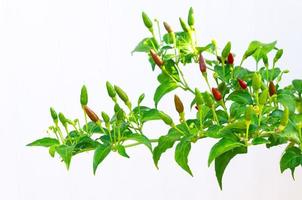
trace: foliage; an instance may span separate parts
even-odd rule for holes
[[[61,113],[57,114],[54,108],[50,109],[53,122],[48,131],[55,137],[46,137],[32,142],[27,146],[39,146],[49,148],[49,153],[53,157],[57,154],[69,168],[73,156],[88,151],[94,151],[93,162],[93,173],[112,151],[124,157],[128,158],[127,149],[141,144],[150,150],[153,156],[154,163],[157,168],[162,154],[175,146],[175,160],[178,165],[192,176],[188,157],[192,146],[196,141],[211,138],[220,140],[212,147],[208,160],[208,166],[214,161],[216,176],[220,187],[222,188],[222,178],[225,170],[231,159],[240,154],[246,154],[249,147],[256,145],[264,145],[268,148],[279,145],[287,145],[280,162],[281,173],[287,169],[291,170],[293,176],[296,168],[302,166],[302,80],[293,80],[291,85],[283,87],[279,84],[287,70],[282,70],[276,66],[284,51],[278,48],[276,42],[266,43],[254,40],[250,43],[241,60],[235,64],[236,59],[230,41],[225,45],[220,53],[215,40],[201,47],[197,42],[195,33],[193,9],[191,7],[188,17],[188,25],[184,20],[180,20],[182,31],[174,32],[167,22],[163,22],[167,33],[162,36],[155,34],[155,28],[153,22],[144,12],[142,15],[144,23],[151,35],[140,41],[132,53],[141,52],[146,54],[153,70],[158,72],[158,86],[155,91],[154,98],[155,105],[151,107],[143,105],[144,93],[140,96],[136,102],[131,101],[125,91],[121,88],[108,82],[106,84],[108,95],[114,103],[113,115],[102,112],[101,119],[88,105],[88,94],[86,86],[82,87],[80,99],[86,122],[82,126],[78,119],[72,120]],[[176,110],[179,116],[179,121],[175,123],[168,114],[158,109],[158,105],[163,97],[174,90],[184,90],[192,95],[192,102],[190,107],[196,107],[190,111],[196,113],[196,117],[192,119],[187,119],[184,110],[184,105],[178,96],[174,97]],[[168,133],[156,139],[151,139],[144,134],[144,124],[155,120],[163,121],[169,128]],[[190,64],[199,68],[201,76],[206,84],[194,89],[189,86],[181,70]],[[243,62],[248,59],[255,59],[255,69],[245,68]],[[210,84],[209,80],[212,76],[216,84]],[[268,60],[273,56],[272,63]]]

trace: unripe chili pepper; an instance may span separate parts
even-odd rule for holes
[[[217,88],[212,88],[212,93],[216,101],[220,101],[222,98],[222,96],[220,92]]]
[[[143,94],[140,95],[138,101],[138,105],[144,100],[145,96],[144,92]]]
[[[259,100],[259,104],[261,105],[265,105],[265,104],[267,101],[269,94],[269,92],[267,88],[266,89],[265,88],[261,94],[260,93]]]
[[[106,83],[106,85],[107,91],[109,96],[112,98],[114,98],[116,96],[116,92],[114,88],[108,80]]]
[[[124,111],[121,109],[116,113],[116,117],[118,121],[122,121],[124,119],[125,115]]]
[[[149,29],[151,29],[153,27],[153,23],[152,22],[148,16],[145,12],[142,12],[142,18],[145,26]]]
[[[59,116],[59,119],[63,126],[66,126],[67,124],[67,120],[63,113],[60,112],[58,116]]]
[[[240,86],[242,89],[246,89],[247,87],[247,83],[245,81],[238,78],[238,82]]]
[[[234,57],[232,53],[229,53],[227,60],[230,65],[233,65],[234,63]]]
[[[253,112],[254,112],[253,108],[254,107],[250,105],[246,107],[245,114],[245,118],[246,122],[250,122],[251,121]]]
[[[270,80],[269,87],[269,92],[270,96],[274,96],[272,95],[276,94],[276,88],[273,82],[271,81]]]
[[[202,73],[206,73],[207,68],[206,65],[205,61],[201,53],[199,56],[199,66],[200,70]]]
[[[180,98],[176,95],[174,95],[174,101],[175,107],[178,113],[180,114],[184,112],[184,107],[182,102]]]
[[[114,88],[116,92],[121,99],[125,104],[129,103],[129,99],[126,93],[119,87],[115,85],[114,84]]]
[[[119,105],[119,104],[116,103],[114,106],[114,112],[116,113],[120,111],[121,109]]]
[[[282,115],[280,123],[280,127],[282,130],[287,126],[289,117],[289,111],[288,107],[285,107],[285,108]]]
[[[160,67],[161,68],[164,63],[163,61],[157,53],[152,49],[150,49],[150,54],[152,58],[156,65]]]
[[[88,101],[88,96],[87,89],[85,85],[83,85],[81,89],[80,102],[82,106],[87,105]]]
[[[51,116],[54,122],[58,122],[58,116],[55,110],[53,110],[55,109],[51,107],[50,110]]]
[[[108,116],[109,115],[104,112],[101,113],[103,119],[106,124],[110,123],[110,117]]]
[[[174,125],[173,124],[173,121],[171,117],[163,112],[160,111],[159,114],[160,118],[164,121],[164,123],[170,126]]]
[[[96,122],[100,120],[96,113],[92,110],[86,105],[86,106],[83,107],[83,108],[85,112],[91,120],[91,121]]]
[[[171,27],[167,22],[163,22],[164,27],[167,32],[169,33],[173,33],[173,31]]]
[[[189,29],[186,24],[182,18],[179,18],[180,23],[182,28],[184,32],[189,32]]]
[[[195,96],[196,102],[198,106],[202,105],[204,101],[201,93],[198,89],[199,88],[195,88]]]
[[[214,103],[212,96],[207,92],[203,93],[203,98],[205,103],[208,107],[212,108],[212,107]]]
[[[261,77],[258,73],[254,73],[252,79],[252,86],[254,91],[256,91],[260,89],[262,85],[262,82]]]
[[[190,27],[194,26],[194,11],[192,7],[190,7],[188,15],[188,22],[189,26],[192,26]]]

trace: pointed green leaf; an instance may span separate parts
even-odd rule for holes
[[[253,101],[251,96],[248,91],[244,90],[233,91],[228,97],[227,100],[230,100],[235,102],[239,104],[248,105],[253,104]]]
[[[178,164],[178,165],[192,176],[193,176],[189,166],[188,163],[188,155],[191,149],[191,142],[187,138],[183,138],[177,145],[175,151],[175,160]]]
[[[56,139],[54,138],[44,137],[46,138],[39,139],[29,144],[26,145],[29,146],[33,146],[48,147],[55,145],[58,145],[59,143],[60,142]]]
[[[212,161],[222,154],[228,151],[237,147],[240,147],[245,145],[237,141],[227,138],[223,138],[213,146],[210,152],[209,158],[208,161],[208,165],[209,167],[212,162]]]
[[[302,165],[302,156],[301,151],[299,148],[295,147],[291,147],[287,149],[283,155],[280,161],[280,169],[282,174],[286,169],[290,169],[292,173],[292,177],[294,178],[294,172],[296,167],[300,165]]]
[[[294,80],[293,79],[292,84],[297,92],[302,93],[302,80],[301,80],[295,79],[297,80]]]
[[[144,38],[143,40],[138,43],[138,44],[132,52],[132,54],[135,52],[144,52],[149,53],[150,49],[157,49],[157,45],[154,39],[152,38]]]
[[[158,162],[161,156],[167,149],[172,148],[175,142],[181,138],[182,134],[172,129],[171,128],[169,132],[167,135],[159,137],[158,145],[154,148],[153,153],[153,158],[155,166],[158,168]]]
[[[155,106],[156,108],[158,104],[162,97],[168,93],[172,91],[178,87],[177,83],[173,82],[165,82],[167,83],[163,83],[158,86],[155,92],[154,97]]]
[[[122,156],[128,158],[130,158],[126,151],[125,147],[121,145],[118,145],[117,148],[118,153]]]
[[[222,189],[222,180],[224,172],[231,159],[235,157],[238,154],[242,154],[247,153],[247,148],[245,147],[239,147],[232,149],[222,154],[215,159],[215,171],[217,180],[219,184],[221,191]]]
[[[51,157],[54,157],[55,156],[56,148],[57,145],[53,145],[49,147],[49,153]]]
[[[150,141],[146,136],[139,134],[131,134],[133,135],[129,135],[127,138],[127,140],[133,140],[139,143],[144,144],[152,153],[152,146]]]
[[[111,150],[111,146],[108,144],[100,144],[96,149],[94,153],[93,162],[93,172],[95,175],[98,166],[106,157],[110,152]]]
[[[68,170],[70,165],[71,159],[73,154],[74,146],[61,145],[56,147],[56,151],[60,156],[65,163],[67,168]]]

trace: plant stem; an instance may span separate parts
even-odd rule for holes
[[[129,145],[124,145],[125,148],[133,147],[139,145],[143,144],[139,142],[135,142],[137,143],[127,144]],[[149,141],[152,143],[157,143],[158,141],[158,139],[150,139]]]
[[[248,146],[249,134],[249,129],[251,122],[252,121],[246,121],[246,131],[245,140],[246,146]]]

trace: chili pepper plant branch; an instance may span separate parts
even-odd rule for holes
[[[301,167],[302,159],[302,80],[296,79],[289,85],[284,87],[281,83],[283,78],[289,71],[280,69],[278,62],[283,54],[283,50],[277,47],[276,41],[267,43],[253,40],[248,46],[241,59],[237,59],[232,49],[231,42],[227,42],[220,54],[216,41],[212,40],[208,44],[198,45],[193,8],[189,9],[187,20],[179,19],[181,29],[175,32],[167,22],[163,23],[166,33],[162,34],[160,30],[159,21],[155,20],[159,35],[155,34],[153,22],[144,11],[142,15],[143,23],[150,35],[140,41],[133,51],[146,54],[153,71],[160,71],[157,79],[158,83],[153,99],[155,106],[146,106],[143,101],[144,93],[139,97],[135,106],[127,94],[122,88],[107,81],[106,86],[109,98],[113,101],[114,105],[111,115],[101,111],[101,119],[88,103],[88,91],[85,85],[81,88],[80,105],[84,113],[84,124],[80,125],[79,120],[69,120],[61,111],[58,115],[54,108],[49,109],[53,125],[50,126],[48,132],[50,136],[39,139],[27,145],[47,147],[52,157],[59,156],[69,169],[72,158],[77,154],[89,151],[94,151],[93,160],[93,173],[110,153],[117,153],[121,156],[128,158],[127,148],[143,145],[150,150],[155,166],[159,169],[159,161],[163,153],[175,146],[175,162],[189,174],[193,174],[189,166],[188,156],[192,145],[201,139],[209,138],[216,139],[217,143],[211,148],[208,159],[209,166],[214,162],[217,181],[222,189],[222,178],[228,164],[233,157],[247,154],[249,146],[265,145],[267,149],[281,145],[285,147],[279,163],[282,174],[288,168],[293,174],[296,168]],[[150,139],[142,127],[151,121],[158,121],[168,126],[168,131],[158,138]],[[170,93],[174,93],[174,104],[179,120],[175,123],[169,114],[158,108],[162,98],[168,98]],[[189,70],[194,67],[200,70],[201,77],[206,83],[201,85],[197,83],[192,87],[188,85],[183,69]],[[181,97],[176,94],[179,88],[191,94],[190,102],[183,102]],[[247,59],[255,61],[255,67],[251,69],[245,68],[244,64]],[[187,110],[194,113],[195,117],[187,118]],[[211,86],[208,79],[212,75],[215,81]],[[276,54],[271,62],[268,54]]]

